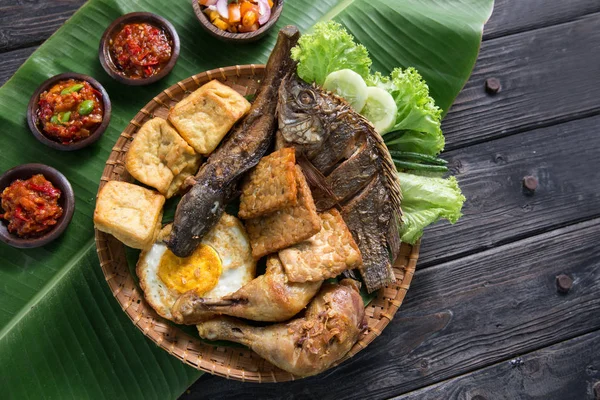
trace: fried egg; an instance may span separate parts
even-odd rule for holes
[[[236,291],[255,277],[256,263],[252,256],[249,240],[242,223],[236,218],[224,213],[217,225],[204,237],[200,245],[189,257],[181,258],[174,255],[163,242],[157,242],[148,251],[141,252],[136,271],[146,299],[159,315],[172,320],[171,308],[180,295],[193,290],[198,296],[206,298],[220,298]]]

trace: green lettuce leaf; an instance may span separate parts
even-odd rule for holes
[[[461,216],[461,211],[465,198],[462,194],[455,177],[443,178],[427,176],[422,176],[398,172],[403,196],[402,204],[403,216],[403,224],[400,231],[401,240],[407,243],[414,244],[422,235],[425,227],[443,218],[454,224]]]
[[[372,63],[367,50],[364,46],[354,42],[354,37],[347,32],[339,23],[332,21],[317,23],[310,33],[303,35],[300,39],[297,46],[293,48],[291,53],[292,59],[299,62],[297,69],[298,76],[305,81],[310,83],[315,82],[321,86],[324,82],[329,73],[343,69],[351,69],[366,79],[370,73],[370,67]]]
[[[395,100],[398,110],[396,117],[396,123],[389,133],[384,134],[385,141],[390,149],[408,152],[415,152],[430,155],[437,155],[443,150],[445,142],[441,127],[442,110],[436,106],[434,100],[429,94],[428,86],[416,69],[411,67],[404,70],[397,68],[393,70],[389,77],[383,76],[378,72],[367,78],[367,85],[379,87],[389,92]]]

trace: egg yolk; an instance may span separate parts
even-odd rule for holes
[[[161,258],[158,270],[158,276],[169,288],[182,294],[191,290],[200,296],[214,288],[217,284],[222,271],[222,267],[220,258],[217,252],[210,246],[202,244],[189,257],[183,258],[178,257],[167,249]]]

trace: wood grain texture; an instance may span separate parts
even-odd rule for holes
[[[480,55],[472,76],[452,107],[442,124],[445,135],[448,150],[516,133],[573,119],[600,113],[600,78],[600,28],[600,12],[582,18],[576,21],[483,42]],[[496,96],[485,93],[485,79],[495,77],[501,81],[502,89]]]
[[[600,381],[600,331],[595,331],[586,335],[551,346],[477,371],[467,375],[456,378],[395,398],[399,400],[430,400],[447,399],[466,400],[473,399],[506,400],[519,399],[523,400],[544,399],[579,400],[587,399],[594,400],[593,386]]]
[[[448,160],[451,171],[456,176],[467,199],[463,209],[464,216],[457,224],[439,223],[429,227],[424,233],[418,269],[446,260],[459,257],[572,223],[600,216],[600,175],[595,166],[600,165],[600,137],[597,133],[597,128],[600,124],[600,115],[515,135],[446,153],[443,157]],[[536,176],[539,182],[538,188],[532,196],[523,191],[522,180],[527,175]]]
[[[485,28],[484,36],[484,40],[495,38],[529,30],[536,29],[575,20],[590,13],[600,12],[600,3],[596,0],[579,0],[559,1],[537,0],[516,1],[514,0],[495,0],[493,13]]]
[[[9,80],[16,71],[25,61],[37,48],[37,46],[34,46],[2,53],[0,53],[0,86],[2,86],[5,82]]]
[[[600,246],[600,218],[535,237],[417,272],[405,302],[396,317],[382,334],[369,348],[335,370],[317,377],[277,386],[252,384],[241,384],[204,375],[183,399],[235,399],[242,395],[249,398],[300,398],[341,399],[386,398],[413,390],[550,345],[600,329]],[[575,280],[573,287],[567,295],[556,293],[555,276],[564,272]],[[353,382],[360,382],[360,391]]]
[[[50,1],[38,0],[0,0],[0,52],[40,44],[59,28],[80,6],[84,4],[86,0],[54,0]]]

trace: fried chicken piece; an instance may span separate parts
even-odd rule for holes
[[[221,317],[201,323],[197,327],[201,337],[210,340],[228,340],[246,345],[259,355],[280,368],[300,377],[315,375],[325,370],[345,355],[357,341],[366,326],[364,306],[355,280],[345,279],[338,284],[325,284],[308,308],[305,316],[288,322],[264,327],[254,327],[230,317]]]
[[[287,320],[295,315],[305,308],[321,287],[323,281],[300,283],[292,283],[287,281],[281,262],[277,256],[270,256],[267,261],[267,268],[265,273],[246,284],[236,292],[219,299],[202,298],[192,292],[185,293],[179,298],[172,308],[173,320],[177,323],[190,325],[198,323],[222,314],[258,321],[278,322]]]

